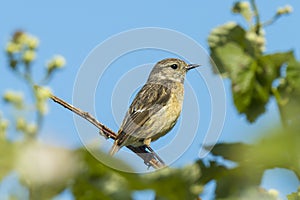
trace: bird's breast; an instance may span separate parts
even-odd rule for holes
[[[164,107],[164,108],[159,111],[158,116],[160,116],[161,117],[157,120],[160,120],[159,125],[160,129],[157,133],[153,135],[152,140],[156,140],[167,133],[173,128],[176,123],[178,118],[180,115],[182,108],[183,99],[184,95],[184,91],[183,84],[179,83],[177,83],[172,86],[172,89],[171,96],[168,102]]]

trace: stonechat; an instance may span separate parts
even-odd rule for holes
[[[113,146],[110,151],[110,155],[114,155],[121,147],[130,145],[135,147],[144,146],[144,145],[149,146],[151,142],[156,140],[168,133],[175,125],[182,109],[184,94],[184,81],[187,71],[188,71],[201,65],[196,64],[188,64],[182,60],[174,58],[169,58],[160,61],[154,66],[150,74],[146,83],[136,95],[125,116]]]

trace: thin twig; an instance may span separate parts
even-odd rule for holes
[[[61,105],[71,111],[75,113],[88,121],[98,128],[99,128],[101,135],[105,136],[107,139],[110,138],[114,139],[115,141],[116,135],[112,130],[111,130],[104,125],[98,121],[92,116],[87,112],[82,111],[81,109],[77,108],[61,99],[52,94],[51,94],[50,98],[55,102]]]
[[[110,129],[101,123],[92,116],[87,112],[82,111],[81,109],[77,108],[61,99],[56,96],[51,94],[50,97],[53,101],[61,105],[71,111],[75,113],[88,121],[98,128],[100,129],[99,133],[107,139],[110,138],[114,140],[116,139],[116,134]],[[166,166],[165,165],[162,159],[155,153],[151,147],[148,148],[150,152],[147,151],[145,147],[139,147],[127,146],[127,148],[134,152],[136,154],[143,159],[145,164],[150,167],[151,166],[156,169],[157,169],[161,168]]]
[[[255,0],[251,0],[250,3],[253,10],[255,19],[256,21],[255,23],[256,33],[259,34],[261,30],[261,25],[259,12],[256,4]]]
[[[263,23],[262,24],[263,27],[269,26],[276,22],[281,16],[282,15],[275,14],[272,18],[267,21]]]

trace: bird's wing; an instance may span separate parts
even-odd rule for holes
[[[118,143],[120,146],[129,136],[133,136],[139,128],[143,127],[144,124],[150,119],[153,114],[157,112],[164,106],[165,106],[171,97],[171,89],[161,84],[154,84],[150,83],[145,85],[138,93],[132,103],[125,117],[120,129],[117,137]],[[136,135],[137,138],[140,135]]]

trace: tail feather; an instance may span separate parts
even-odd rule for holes
[[[111,149],[110,150],[109,154],[112,156],[120,150],[120,147],[117,142],[114,142],[114,143]]]

